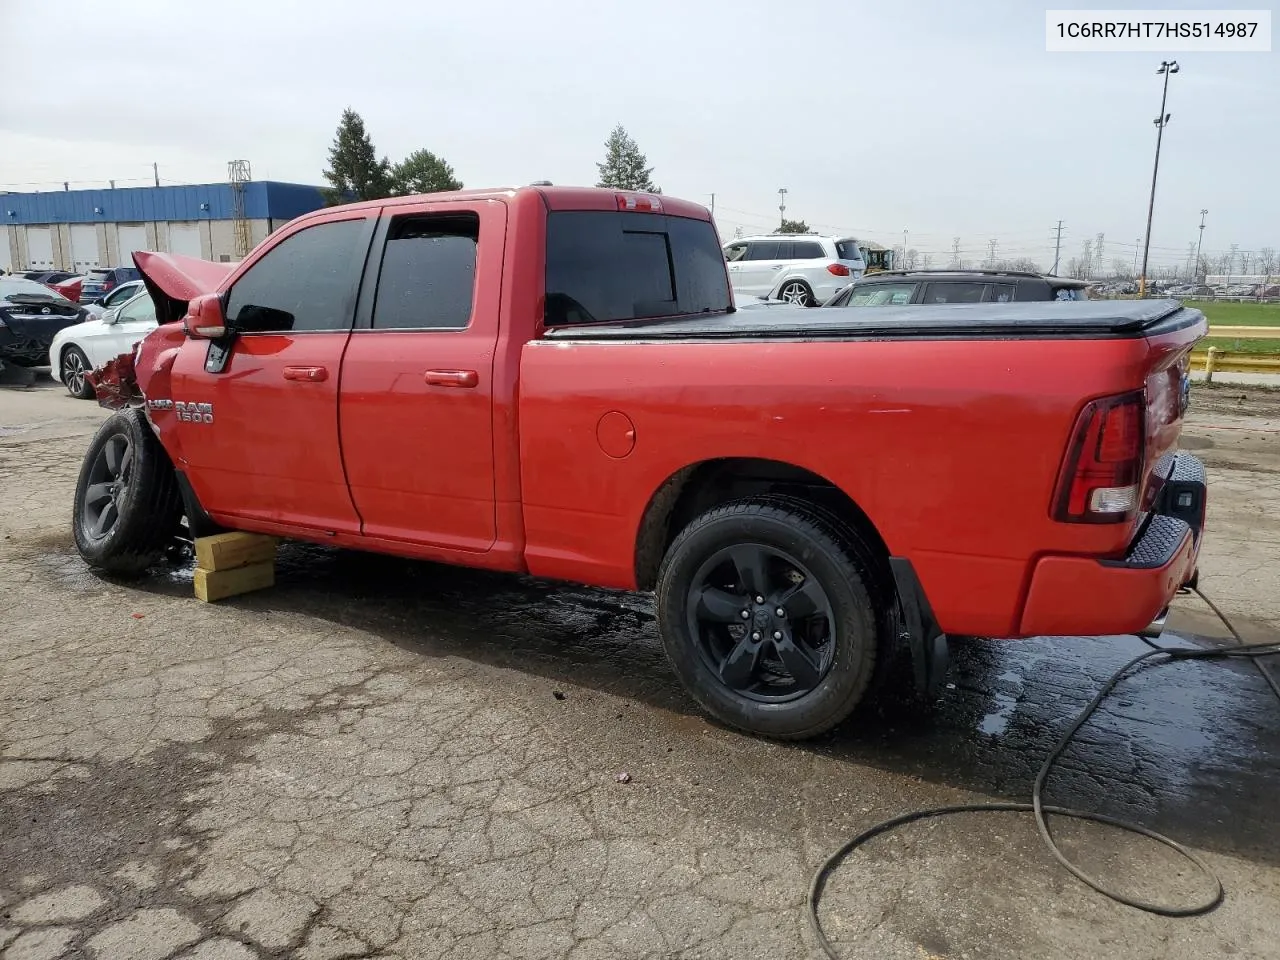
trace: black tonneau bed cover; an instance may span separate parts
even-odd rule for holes
[[[839,308],[809,308],[786,305],[763,310],[751,309],[722,314],[597,323],[548,329],[544,337],[554,340],[691,340],[714,339],[821,339],[1058,338],[1063,339],[1138,338],[1199,324],[1208,327],[1203,314],[1172,299],[1156,300],[1058,301],[1010,303],[923,305]]]

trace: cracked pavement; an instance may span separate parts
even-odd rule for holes
[[[0,955],[6,960],[49,958],[573,958],[800,958],[818,955],[802,910],[810,871],[842,840],[877,821],[925,805],[1027,797],[1039,758],[1109,672],[1142,647],[1132,638],[972,641],[956,648],[953,684],[931,715],[864,716],[813,745],[782,745],[743,737],[702,720],[663,662],[647,598],[297,545],[283,546],[275,589],[207,606],[191,597],[190,569],[178,564],[134,584],[94,576],[77,558],[69,534],[70,501],[81,454],[103,412],[45,381],[0,393],[0,597]],[[921,823],[877,840],[845,863],[830,881],[822,917],[848,958],[1273,957],[1280,951],[1280,842],[1273,811],[1280,780],[1280,710],[1251,666],[1178,664],[1125,682],[1050,782],[1053,801],[1137,819],[1190,844],[1222,875],[1228,899],[1209,916],[1180,921],[1132,912],[1090,892],[1051,862],[1028,818],[1005,815]],[[1202,583],[1253,640],[1280,636],[1275,544],[1280,543],[1280,411],[1253,411],[1199,391],[1187,442],[1208,462],[1213,486]],[[1133,892],[1171,900],[1200,890],[1186,867],[1144,841],[1069,822],[1056,828],[1070,854]],[[1188,636],[1223,632],[1190,601],[1176,610],[1175,628]]]

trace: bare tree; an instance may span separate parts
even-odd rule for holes
[[[1133,274],[1130,262],[1125,258],[1114,258],[1112,264],[1112,273],[1115,278],[1132,279]]]
[[[916,268],[919,257],[918,249],[912,248],[906,251],[903,263],[903,268],[909,270],[917,269]]]
[[[1089,260],[1079,257],[1074,257],[1067,264],[1067,274],[1071,277],[1078,279],[1084,279],[1087,275]]]
[[[933,255],[929,253],[925,253],[921,260],[921,269],[926,270],[931,269],[933,261]]]
[[[1251,252],[1247,251],[1241,254],[1241,268],[1240,272],[1243,274],[1249,274],[1253,256]]]
[[[1261,272],[1269,278],[1276,267],[1276,253],[1274,249],[1270,247],[1264,247],[1260,249],[1258,257],[1258,267]]]

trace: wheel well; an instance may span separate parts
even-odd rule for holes
[[[635,558],[637,586],[642,590],[654,589],[662,560],[675,537],[693,518],[721,504],[751,496],[773,495],[790,497],[821,509],[846,531],[850,546],[880,585],[892,587],[888,547],[864,511],[836,485],[811,471],[780,461],[750,458],[728,458],[707,461],[686,467],[670,477],[652,497],[641,522],[636,543]]]

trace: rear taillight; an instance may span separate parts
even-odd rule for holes
[[[1063,522],[1100,523],[1124,522],[1137,513],[1143,468],[1144,444],[1145,396],[1143,390],[1091,401],[1080,414],[1067,453],[1055,500],[1054,519]]]
[[[836,276],[844,277],[850,275],[851,273],[850,269],[841,263],[830,263],[827,267],[828,272]]]

